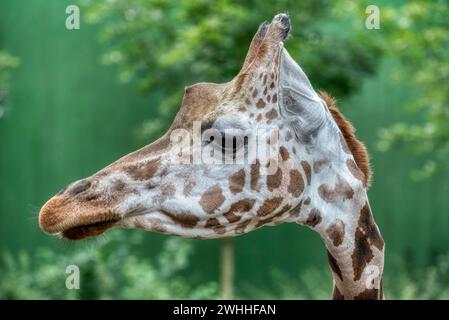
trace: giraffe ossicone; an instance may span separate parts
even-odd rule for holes
[[[384,243],[371,213],[366,190],[370,179],[368,155],[362,143],[355,138],[352,126],[335,107],[335,101],[326,94],[316,92],[302,69],[292,58],[284,47],[284,42],[290,30],[290,21],[286,14],[277,14],[271,22],[262,24],[253,39],[241,70],[230,82],[222,84],[200,83],[186,88],[181,107],[168,132],[155,142],[118,160],[91,176],[71,184],[49,200],[42,208],[39,215],[40,226],[45,232],[73,240],[99,235],[112,227],[140,228],[165,234],[206,239],[240,235],[266,225],[276,225],[283,222],[294,222],[308,226],[319,233],[325,243],[334,280],[334,299],[379,299],[383,297],[381,283],[384,254]],[[202,136],[194,143],[193,127],[199,128]],[[266,141],[268,145],[264,158],[258,150]],[[264,138],[253,144],[251,138],[259,138],[265,134]],[[243,156],[244,161],[234,161]]]

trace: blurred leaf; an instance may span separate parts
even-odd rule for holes
[[[19,59],[10,55],[4,51],[0,51],[0,118],[2,117],[5,111],[6,98],[8,94],[9,88],[9,83],[10,73],[12,69],[18,67],[19,63]]]
[[[181,277],[179,273],[187,268],[189,263],[189,256],[192,251],[191,242],[181,239],[170,239],[164,244],[164,249],[155,261],[139,258],[133,254],[133,247],[139,242],[138,237],[128,236],[118,230],[108,238],[98,242],[89,247],[79,248],[75,251],[62,256],[54,253],[48,249],[39,249],[33,265],[30,264],[30,256],[22,251],[16,257],[8,253],[3,254],[2,269],[0,273],[0,299],[188,299],[196,299],[213,298],[217,296],[217,283],[208,283],[193,287],[185,277]],[[65,270],[68,265],[75,265],[79,267],[80,273],[80,290],[70,290],[65,287],[66,275]]]
[[[413,84],[420,89],[421,98],[411,104],[407,109],[422,115],[423,121],[419,124],[396,124],[389,128],[381,130],[379,134],[379,149],[384,152],[397,147],[402,143],[408,146],[412,154],[421,156],[423,160],[421,168],[413,173],[413,177],[421,179],[429,177],[440,170],[449,171],[449,40],[447,12],[449,12],[449,3],[445,1],[428,1],[421,0],[394,7],[388,8],[388,14],[383,16],[385,44],[384,51],[403,62],[396,74],[404,81]]]

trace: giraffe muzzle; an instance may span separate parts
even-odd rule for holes
[[[98,188],[98,179],[90,177],[75,182],[64,188],[44,204],[39,214],[39,225],[42,230],[48,234],[53,235],[58,235],[65,239],[74,240],[79,240],[91,236],[96,236],[101,234],[121,220],[121,216],[112,210],[110,206],[104,200],[107,196],[104,191]]]
[[[66,195],[56,195],[47,202],[42,208],[39,214],[39,226],[47,234],[60,236],[65,239],[72,240],[80,240],[92,236],[97,236],[103,233],[107,230],[115,226],[122,219],[121,215],[100,207],[91,206],[74,201],[74,199]]]

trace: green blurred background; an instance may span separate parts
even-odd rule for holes
[[[374,214],[386,243],[385,290],[388,298],[449,299],[449,169],[449,40],[449,1],[397,1],[393,6],[387,1],[304,1],[217,1],[111,0],[107,1],[43,0],[2,0],[0,9],[0,299],[65,298],[128,298],[147,299],[170,298],[219,298],[220,240],[175,239],[138,230],[113,230],[102,238],[74,244],[46,236],[38,228],[37,215],[41,205],[64,185],[95,172],[123,155],[151,142],[168,128],[180,102],[184,86],[201,81],[222,82],[231,79],[240,68],[251,39],[259,24],[284,10],[291,15],[293,33],[285,46],[310,76],[316,88],[326,90],[337,98],[340,108],[358,129],[357,136],[366,143],[372,159],[374,179],[369,195]],[[268,227],[235,239],[235,298],[330,298],[331,286],[324,247],[318,235],[304,227],[286,224],[274,228]],[[65,266],[79,264],[82,274],[80,290],[66,290],[65,285]],[[81,8],[81,29],[67,31],[65,8],[75,3]],[[381,28],[373,31],[365,27],[368,4],[379,6]]]

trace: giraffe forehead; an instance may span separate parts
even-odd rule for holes
[[[219,112],[220,104],[223,102],[226,89],[225,85],[210,83],[200,83],[186,88],[182,102],[181,108],[176,116],[173,124],[173,128],[184,128],[190,125],[195,121],[200,121],[210,119]]]
[[[250,73],[239,73],[232,81],[223,84],[209,83],[199,83],[186,88],[181,107],[173,123],[173,128],[191,126],[194,121],[208,122],[212,122],[222,115],[233,111],[248,112],[254,107],[269,112],[268,107],[277,104],[278,98],[278,82],[280,69],[279,56],[271,64],[262,66]],[[276,112],[272,111],[266,115],[269,120],[277,116]]]

